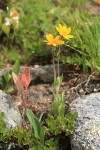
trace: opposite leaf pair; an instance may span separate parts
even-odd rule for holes
[[[26,67],[24,71],[21,75],[21,77],[20,77],[16,74],[13,72],[12,75],[13,79],[18,91],[19,95],[21,95],[21,96],[23,103],[24,108],[26,109],[28,105],[28,87],[30,83],[30,71],[28,67]]]

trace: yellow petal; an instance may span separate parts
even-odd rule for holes
[[[60,45],[65,43],[63,42],[65,41],[60,41],[59,43]]]
[[[53,46],[57,46],[57,44],[53,44]]]
[[[69,27],[70,28],[66,28],[67,35],[68,34],[71,32],[71,28]]]
[[[47,34],[49,35],[46,35],[47,40],[49,40],[53,39],[53,38],[52,34]]]
[[[73,38],[75,37],[71,35],[70,35],[63,36],[67,39]]]
[[[67,27],[65,26],[63,26],[63,30],[67,30]]]
[[[60,36],[56,36],[55,40],[59,40]]]

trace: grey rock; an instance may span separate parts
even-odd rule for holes
[[[78,117],[76,121],[77,124],[75,132],[71,140],[71,144],[72,150],[100,150],[100,93],[92,93],[92,94],[82,97],[84,98],[79,98],[73,101],[71,105],[71,110],[73,111],[77,111],[78,113]]]
[[[37,68],[33,67],[29,67],[31,75],[31,77],[32,81],[37,82],[52,83],[54,79],[53,69],[53,65],[47,65],[45,66],[38,66]],[[12,70],[12,69],[10,66],[9,68],[5,68],[1,70],[0,71],[0,76],[3,76],[4,72],[7,71],[11,72]],[[63,65],[61,63],[60,68],[60,73],[63,74],[65,70]],[[20,67],[20,72],[23,72],[25,68],[26,67]],[[57,70],[57,64],[56,66],[56,72]]]
[[[8,95],[1,90],[0,91],[0,113],[3,112],[4,112],[4,121],[6,122],[6,126],[8,130],[9,129],[13,128],[18,125],[21,125],[22,121],[22,119],[20,113],[18,109],[14,104],[9,95]]]

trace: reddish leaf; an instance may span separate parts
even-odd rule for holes
[[[27,89],[30,83],[30,71],[28,67],[26,68],[25,68],[24,72],[23,72],[21,77],[21,81],[24,87]]]
[[[16,74],[12,72],[12,76],[15,84],[20,95],[21,94],[24,92],[24,88],[22,83],[19,77],[18,78],[18,74],[17,76]]]

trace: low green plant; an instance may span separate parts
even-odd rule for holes
[[[45,134],[48,129],[44,126],[41,125],[41,119],[43,114],[42,113],[39,119],[34,115],[32,111],[28,109],[28,94],[27,92],[30,81],[30,75],[29,68],[25,68],[24,72],[22,73],[21,78],[17,75],[14,73],[12,73],[12,76],[15,84],[19,92],[19,93],[21,96],[23,103],[24,109],[25,107],[26,114],[30,123],[32,130],[31,129],[32,133],[32,137],[30,138],[33,138],[33,142],[32,146],[33,144],[33,149],[36,150],[41,150],[39,149],[48,150],[46,149],[50,150],[54,150],[54,149],[56,150],[56,142],[54,142],[51,140],[46,141],[44,140],[45,138]],[[51,143],[53,144],[50,144]]]
[[[34,130],[34,134],[35,138],[38,138],[36,139],[40,140],[41,144],[44,144],[44,140],[46,129],[46,127],[41,126],[41,124],[37,118],[36,117],[31,110],[27,109],[26,113],[29,121],[31,125]]]
[[[56,88],[54,95],[54,101],[52,105],[52,109],[53,113],[52,115],[49,114],[46,120],[47,126],[48,127],[41,125],[41,119],[38,119],[30,109],[26,109],[26,114],[30,123],[31,127],[32,127],[32,131],[34,135],[35,140],[36,139],[34,147],[33,145],[33,150],[41,150],[39,149],[47,150],[45,149],[52,150],[59,150],[58,141],[52,138],[50,139],[45,140],[45,136],[47,132],[48,132],[54,136],[60,137],[63,132],[64,134],[64,136],[68,136],[72,135],[75,129],[75,120],[77,117],[77,112],[68,112],[70,113],[65,112],[65,104],[64,93],[63,91],[60,95],[59,92],[58,93],[62,80],[59,76],[55,82]]]
[[[61,93],[59,93],[60,88],[59,90],[62,81],[62,77],[58,77],[54,83],[55,83],[55,94],[53,91],[54,96],[54,100],[52,106],[53,115],[49,115],[46,121],[48,126],[49,132],[53,134],[54,135],[60,135],[61,133],[65,133],[66,136],[68,136],[72,134],[73,134],[73,133],[75,129],[76,124],[75,121],[78,115],[77,112],[71,112],[67,113],[65,110],[65,100],[64,91]]]
[[[12,129],[8,129],[6,128],[6,124],[4,120],[4,112],[0,113],[0,142],[7,143],[9,143],[13,141],[15,143],[15,147],[16,146],[22,147],[26,145],[27,146],[31,148],[31,147],[35,147],[32,149],[37,150],[57,150],[56,147],[57,147],[57,143],[52,141],[53,140],[47,140],[44,144],[44,139],[45,135],[46,127],[42,126],[38,119],[36,117],[32,112],[31,110],[27,109],[27,112],[26,112],[31,125],[32,125],[32,129],[34,129],[34,131],[32,130],[27,129],[29,130],[27,130],[24,128],[20,126],[16,127]]]
[[[47,139],[46,141],[46,136],[45,138],[47,132],[49,131],[47,127],[42,125],[41,122],[41,117],[43,116],[40,116],[39,120],[30,109],[28,109],[26,110],[26,114],[27,116],[29,121],[32,128],[32,130],[34,137],[33,137],[35,140],[35,142],[34,142],[32,150],[59,150],[59,148],[57,140],[54,141],[54,139]]]
[[[4,113],[2,113],[4,112],[0,113],[0,142],[7,143],[9,143],[13,141],[15,144],[16,145],[20,146],[21,147],[25,145],[28,145],[29,147],[29,143],[31,146],[33,143],[32,138],[31,140],[32,134],[31,130],[28,130],[28,131],[22,127],[21,126],[17,127],[16,127],[13,129],[8,129],[6,128],[6,124],[4,120]]]
[[[60,77],[56,77],[58,78],[54,80],[55,92],[53,92],[54,98],[53,104],[52,105],[52,109],[53,113],[56,117],[59,116],[64,116],[65,112],[65,102],[64,91],[61,93],[59,93],[60,88],[62,81],[63,77],[62,76]]]
[[[3,75],[3,76],[0,77],[0,88],[4,91],[8,93],[10,93],[14,91],[12,79],[11,72],[9,71],[5,71]],[[18,59],[13,67],[12,71],[18,74],[19,72],[19,67],[20,65]]]
[[[44,141],[46,129],[46,127],[42,126],[38,119],[37,118],[33,113],[31,110],[27,109],[26,111],[26,115],[27,115],[29,121],[34,133],[34,135],[37,140],[37,143],[40,145],[36,145],[37,149],[45,147],[44,146]]]
[[[52,50],[53,59],[54,73],[54,81],[55,91],[53,92],[54,98],[54,100],[52,104],[52,110],[53,114],[48,115],[48,119],[47,117],[46,122],[48,127],[48,131],[54,136],[60,137],[62,133],[66,136],[70,136],[74,132],[75,128],[76,125],[75,120],[76,119],[78,115],[77,112],[71,112],[67,113],[65,110],[65,102],[64,89],[61,93],[60,90],[60,89],[62,82],[63,78],[64,77],[60,76],[60,68],[59,64],[60,54],[62,50],[61,51],[60,46],[66,44],[69,39],[74,38],[74,36],[70,34],[72,28],[64,26],[60,24],[56,28],[59,34],[55,37],[51,34],[46,35],[46,39],[48,40],[44,41],[48,43],[46,44],[49,45],[53,47]],[[55,61],[55,57],[56,57],[58,69],[56,74]],[[63,38],[63,40],[60,39]]]
[[[77,114],[78,113],[74,112],[75,113],[71,112],[69,113],[68,114],[63,116],[64,117],[61,116],[55,117],[55,115],[53,116],[54,115],[49,115],[47,120],[46,120],[48,127],[50,133],[55,136],[60,137],[63,132],[65,136],[69,136],[73,134],[76,126],[75,119],[77,118]]]
[[[6,125],[3,119],[4,119],[4,113],[2,111],[0,114],[0,132],[3,133],[5,129]]]
[[[14,89],[13,88],[11,85],[12,78],[10,73],[8,72],[4,72],[4,74],[1,78],[0,76],[0,86],[2,90],[8,93],[13,92]]]

